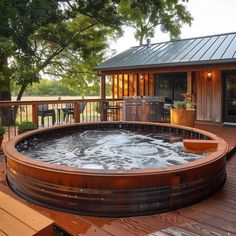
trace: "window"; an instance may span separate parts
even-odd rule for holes
[[[156,96],[168,99],[172,102],[174,100],[183,100],[184,98],[185,97],[181,96],[182,93],[186,93],[187,89],[187,73],[183,72],[184,73],[169,73],[155,74],[155,79],[154,83],[155,85],[155,89],[154,91]]]

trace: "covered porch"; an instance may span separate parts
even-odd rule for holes
[[[162,43],[133,47],[101,64],[96,67],[101,81],[101,98],[106,98],[107,90],[107,85],[111,86],[110,97],[122,99],[129,97],[157,97],[168,103],[173,103],[174,100],[182,100],[185,98],[180,94],[188,93],[195,104],[197,121],[215,122],[232,125],[236,123],[236,37],[235,33],[228,34],[173,41]]]

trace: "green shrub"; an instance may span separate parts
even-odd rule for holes
[[[5,133],[5,129],[0,123],[0,135],[3,135]]]
[[[18,130],[21,131],[26,131],[33,130],[38,128],[37,125],[32,122],[26,121],[28,122],[22,122],[22,123],[18,125]]]
[[[174,108],[179,109],[194,109],[195,107],[195,103],[191,102],[182,101],[176,100],[178,101],[174,101],[173,106]]]
[[[187,102],[186,105],[186,109],[194,109],[196,104],[193,102]]]
[[[186,102],[185,101],[181,101],[177,100],[178,101],[174,101],[173,106],[174,108],[179,109],[186,109]]]

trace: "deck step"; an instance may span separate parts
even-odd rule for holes
[[[32,235],[37,236],[43,236],[47,235],[48,236],[53,235],[53,227],[54,221],[41,214],[34,210],[28,207],[4,193],[0,191],[0,235],[7,235],[12,236],[21,235],[28,236]]]

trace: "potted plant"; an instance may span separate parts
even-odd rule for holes
[[[0,123],[0,147],[1,147],[3,139],[4,133],[5,135],[5,129]]]
[[[28,131],[37,129],[38,128],[37,125],[32,122],[28,121],[25,121],[18,125],[18,134],[21,134]]]
[[[190,95],[187,93],[185,94],[181,94],[185,97],[184,101],[174,101],[173,107],[171,108],[170,113],[171,120],[171,124],[177,125],[181,125],[185,126],[194,127],[195,123],[195,111],[196,113],[195,107],[195,103],[190,100],[192,100]]]

